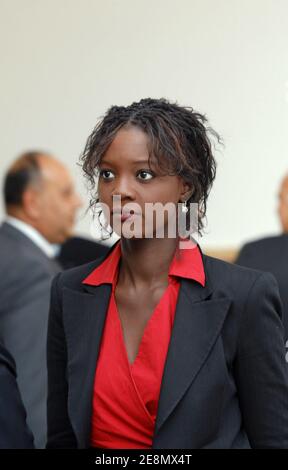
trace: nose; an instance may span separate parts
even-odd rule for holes
[[[116,196],[120,196],[122,201],[129,200],[134,200],[135,196],[135,192],[134,191],[133,186],[129,178],[130,177],[122,177],[117,179],[116,178],[115,183],[113,189],[111,193],[111,197]]]

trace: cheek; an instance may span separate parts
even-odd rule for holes
[[[281,215],[279,216],[283,216],[285,212],[285,208],[283,202],[280,202],[278,206],[278,213]]]
[[[111,201],[112,197],[111,196],[111,191],[112,193],[111,186],[109,189],[109,185],[107,183],[105,184],[99,182],[97,188],[97,196],[100,202],[103,202],[107,204]]]
[[[159,202],[163,204],[170,203],[168,202],[177,204],[180,198],[181,190],[180,192],[180,187],[178,182],[171,178],[167,180],[163,181],[159,180],[152,188],[152,184],[145,192],[145,196],[143,193],[142,199],[148,202],[152,202],[154,203]]]
[[[65,200],[58,198],[59,199],[50,200],[50,204],[49,209],[50,218],[56,220],[60,221],[64,221],[70,214],[71,212],[71,208],[70,210],[71,205],[67,203],[67,200]]]

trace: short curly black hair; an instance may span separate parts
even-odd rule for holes
[[[100,163],[106,151],[120,129],[124,127],[135,126],[145,132],[149,139],[149,159],[153,157],[160,169],[164,170],[167,174],[180,176],[191,188],[192,193],[187,203],[198,203],[198,231],[200,235],[203,228],[203,220],[206,214],[207,199],[216,174],[216,162],[213,154],[211,137],[219,143],[221,140],[219,136],[212,128],[207,126],[207,119],[205,115],[195,112],[193,108],[180,106],[176,103],[172,103],[165,99],[154,99],[148,98],[133,103],[129,106],[112,106],[96,126],[88,138],[85,148],[80,158],[83,170],[92,191],[92,196],[89,207],[93,208],[99,200],[97,193],[97,179]]]

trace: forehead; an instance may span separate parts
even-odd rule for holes
[[[140,162],[141,160],[147,161],[149,157],[149,139],[146,133],[136,126],[125,128],[119,130],[104,155],[101,162],[108,162],[119,165],[123,163],[127,164]]]

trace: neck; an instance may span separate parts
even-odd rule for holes
[[[26,224],[31,226],[37,230],[37,227],[35,227],[33,221],[31,221],[29,217],[27,217],[23,211],[19,208],[9,208],[11,209],[7,210],[7,215],[14,218],[19,220],[22,222],[26,223]]]
[[[150,239],[126,239],[120,239],[122,255],[119,274],[119,283],[133,285],[133,287],[140,286],[150,286],[167,282],[169,267],[174,255],[178,242],[178,238]]]

